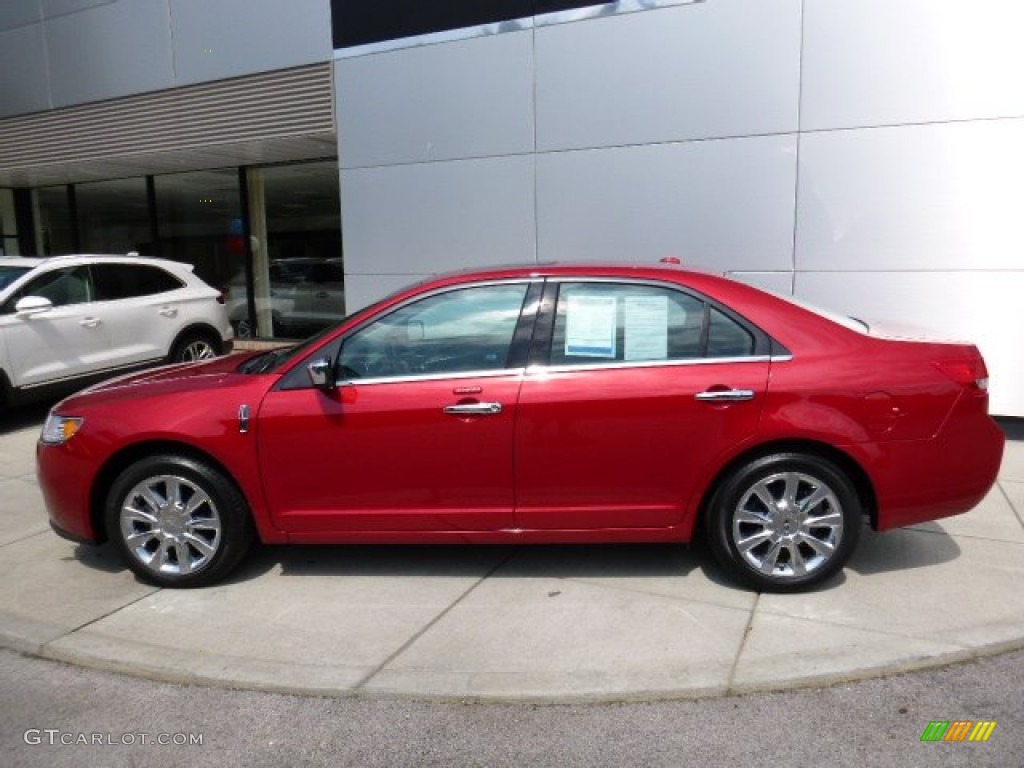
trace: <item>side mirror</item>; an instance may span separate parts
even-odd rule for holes
[[[320,358],[308,364],[307,368],[310,380],[313,386],[325,392],[330,392],[335,390],[337,385],[334,362],[329,358]]]
[[[18,317],[27,317],[43,313],[53,309],[53,304],[49,299],[39,296],[26,296],[19,300],[15,306],[15,311]]]

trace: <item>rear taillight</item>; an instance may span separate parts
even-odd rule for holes
[[[988,372],[982,357],[971,358],[939,361],[935,363],[936,367],[954,381],[966,387],[982,391],[988,391]]]

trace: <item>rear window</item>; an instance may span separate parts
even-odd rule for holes
[[[95,300],[116,300],[156,294],[179,289],[184,285],[178,278],[156,266],[125,264],[97,264],[91,266],[96,293]]]

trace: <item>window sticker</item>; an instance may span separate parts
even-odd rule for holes
[[[624,305],[625,325],[624,360],[662,360],[668,358],[668,297],[663,295],[654,296],[626,296]]]
[[[616,296],[577,294],[568,295],[565,346],[565,356],[583,356],[615,359],[616,355]]]

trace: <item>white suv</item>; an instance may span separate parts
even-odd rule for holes
[[[47,396],[51,391],[76,389],[115,374],[155,364],[203,359],[231,351],[233,336],[222,294],[195,276],[191,265],[160,259],[129,256],[74,255],[45,258],[0,257],[0,406]]]

